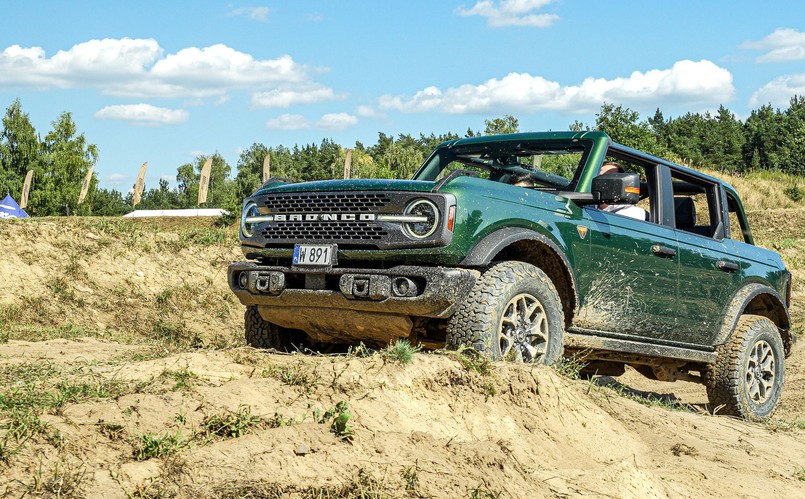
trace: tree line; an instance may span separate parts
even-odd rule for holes
[[[616,142],[688,165],[739,174],[757,170],[772,170],[797,175],[805,175],[805,96],[793,96],[787,109],[775,109],[770,105],[761,106],[743,121],[722,105],[715,113],[688,113],[679,117],[666,119],[659,108],[651,117],[642,120],[638,112],[619,105],[603,103],[592,125],[577,121],[569,125],[570,130],[597,130],[607,132]],[[26,211],[32,216],[75,215],[119,216],[133,210],[133,193],[98,187],[97,174],[93,172],[85,202],[78,204],[79,191],[90,168],[98,159],[99,149],[80,133],[69,112],[64,112],[51,123],[52,128],[42,139],[17,99],[5,110],[0,137],[0,196],[9,193],[19,200],[26,172],[33,170],[33,182]],[[208,197],[205,206],[224,208],[238,214],[240,203],[260,185],[264,158],[270,154],[271,175],[301,181],[342,178],[347,149],[328,138],[317,144],[269,147],[257,142],[240,154],[233,174],[232,168],[219,153],[213,154]],[[402,133],[396,137],[380,132],[376,143],[368,146],[357,141],[352,148],[352,178],[409,178],[437,144],[446,140],[490,134],[519,132],[519,120],[510,114],[500,118],[484,120],[485,128],[482,132],[468,129],[461,135],[452,132],[417,136]],[[199,156],[194,161],[177,167],[176,187],[163,179],[142,194],[138,209],[172,209],[196,207],[202,166],[209,156]]]

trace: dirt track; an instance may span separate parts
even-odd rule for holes
[[[704,393],[699,385],[650,383],[631,372],[617,380],[622,393],[635,389],[665,396],[662,404],[651,404],[645,394],[636,401],[610,388],[561,376],[552,369],[500,363],[490,366],[443,353],[418,353],[411,364],[401,364],[382,354],[333,357],[271,354],[240,347],[242,309],[230,297],[220,270],[226,261],[239,257],[230,233],[204,228],[109,225],[77,220],[67,225],[50,221],[0,226],[8,251],[0,263],[0,342],[0,379],[3,444],[0,448],[0,494],[80,497],[577,497],[799,497],[805,494],[805,358],[801,344],[788,363],[786,390],[782,405],[770,425],[756,425],[704,413]],[[348,412],[347,429],[333,426],[338,416]],[[785,249],[786,259],[802,259],[797,250]],[[803,291],[798,283],[797,308]]]

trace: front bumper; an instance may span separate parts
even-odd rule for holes
[[[228,266],[228,283],[242,304],[276,308],[288,307],[299,308],[339,309],[416,317],[446,318],[452,315],[456,307],[466,299],[479,275],[479,271],[468,269],[401,265],[385,269],[341,268],[302,270],[288,267],[260,265],[253,262],[235,262]]]

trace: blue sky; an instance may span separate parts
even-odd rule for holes
[[[794,0],[767,2],[732,0],[649,2],[642,0],[494,0],[384,1],[258,0],[253,3],[205,1],[42,1],[14,2],[0,2],[0,103],[3,111],[18,97],[42,137],[61,112],[71,112],[79,130],[101,150],[96,172],[103,187],[129,191],[142,161],[150,162],[145,186],[155,187],[160,177],[174,181],[177,167],[202,154],[220,153],[234,169],[240,152],[257,142],[272,146],[317,143],[328,137],[346,147],[377,142],[377,132],[423,134],[483,130],[485,119],[511,114],[519,118],[521,130],[566,129],[575,119],[592,125],[602,102],[621,104],[649,117],[659,106],[666,118],[717,109],[722,103],[742,119],[764,103],[785,109],[792,95],[805,95],[805,2]]]

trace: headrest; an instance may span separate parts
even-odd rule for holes
[[[682,229],[693,228],[696,224],[696,210],[693,198],[684,196],[674,198],[676,225],[676,227]]]

